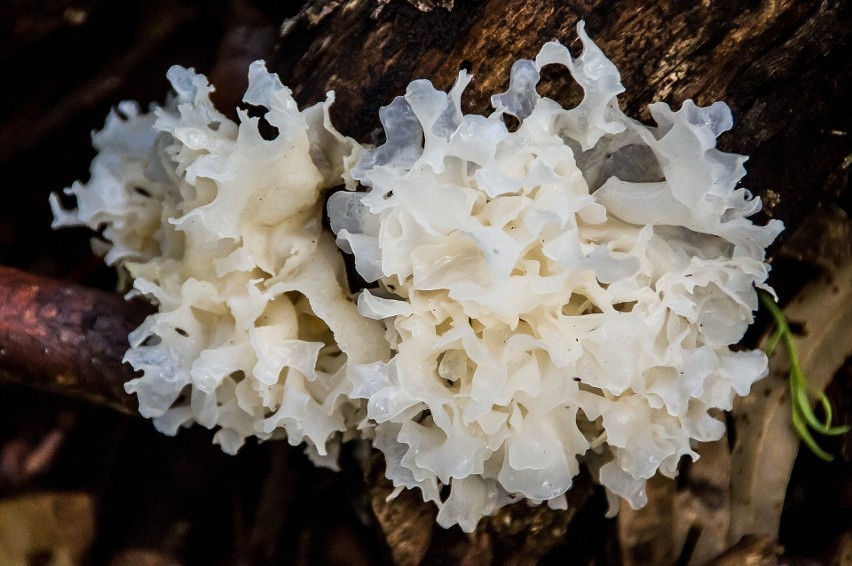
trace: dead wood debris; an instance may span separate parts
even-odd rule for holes
[[[779,345],[770,361],[770,375],[753,385],[751,395],[735,400],[733,417],[736,439],[731,458],[731,522],[729,542],[734,543],[747,534],[759,533],[777,537],[789,481],[801,441],[792,427],[788,383],[789,364],[787,352]],[[852,258],[846,257],[845,262],[801,291],[785,309],[786,319],[802,325],[802,331],[795,340],[802,369],[813,391],[824,391],[852,351],[852,335],[849,331],[849,322],[852,318]]]
[[[622,504],[617,519],[622,565],[627,566],[638,566],[649,564],[701,565],[723,553],[729,546],[727,539],[729,525],[731,472],[728,439],[724,437],[718,441],[700,444],[697,448],[700,458],[695,462],[683,462],[678,478],[670,479],[658,475],[647,482],[648,506],[639,510],[633,510],[626,503]]]
[[[410,566],[421,564],[498,564],[520,566],[537,564],[543,556],[564,542],[577,512],[585,506],[593,491],[593,485],[588,473],[580,473],[568,494],[568,510],[553,510],[544,504],[532,506],[523,501],[500,509],[491,517],[484,520],[475,533],[463,534],[458,527],[447,530],[435,525],[436,508],[431,502],[424,502],[419,490],[404,490],[393,499],[387,499],[394,491],[393,485],[384,475],[384,461],[379,453],[373,453],[366,474],[372,509],[380,525],[396,564]]]
[[[778,556],[783,550],[770,535],[748,535],[722,555],[706,564],[709,566],[775,566],[779,565]]]
[[[133,376],[132,369],[121,361],[127,348],[127,336],[154,308],[144,302],[128,302],[117,295],[34,275],[0,266],[0,379],[48,389],[62,394],[75,396],[131,414],[136,414],[136,400],[124,392],[123,384]]]
[[[68,566],[81,563],[94,538],[95,530],[95,509],[92,497],[85,493],[33,493],[0,501],[0,563],[9,566],[27,566],[36,557],[41,557],[44,563]]]

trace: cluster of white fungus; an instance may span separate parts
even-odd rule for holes
[[[76,184],[65,192],[76,195],[78,208],[65,212],[54,197],[55,226],[83,224],[104,230],[95,250],[106,249],[109,262],[122,264],[133,279],[135,290],[156,302],[160,309],[130,335],[131,347],[124,359],[143,374],[125,387],[138,396],[140,413],[153,419],[158,429],[170,434],[193,421],[218,430],[215,439],[227,453],[235,453],[247,437],[270,438],[285,435],[292,445],[304,443],[316,461],[334,466],[337,434],[353,430],[358,407],[348,400],[347,362],[368,363],[388,356],[380,325],[359,315],[346,289],[344,265],[331,235],[322,229],[323,190],[342,183],[344,160],[360,149],[354,141],[340,135],[330,124],[327,111],[332,99],[300,112],[288,89],[258,61],[251,66],[245,102],[266,109],[262,116],[278,132],[271,141],[260,135],[259,120],[240,110],[237,124],[213,108],[206,77],[176,66],[168,73],[175,95],[165,106],[140,115],[136,106],[125,104],[109,117],[105,129],[94,136],[99,153],[92,166],[92,178],[87,186]]]
[[[519,496],[560,506],[583,460],[606,487],[638,508],[645,503],[644,484],[656,471],[674,477],[681,456],[696,456],[690,441],[719,439],[725,426],[707,414],[710,408],[730,409],[734,395],[746,395],[752,383],[766,374],[767,361],[762,352],[732,352],[728,346],[740,340],[757,306],[755,286],[765,284],[764,250],[782,228],[778,221],[759,228],[747,219],[761,203],[735,184],[744,175],[744,158],[714,150],[716,137],[731,126],[730,110],[721,102],[702,109],[687,101],[678,113],[659,103],[650,108],[658,127],[647,127],[623,115],[615,97],[623,90],[616,68],[579,28],[583,54],[575,61],[563,45],[547,43],[535,60],[514,63],[509,91],[491,98],[495,110],[489,117],[462,114],[460,98],[469,78],[463,71],[450,93],[437,92],[428,81],[416,81],[382,113],[387,143],[362,154],[351,173],[368,191],[332,194],[329,203],[330,218],[341,248],[354,254],[359,274],[380,286],[359,296],[361,314],[385,322],[394,357],[353,370],[353,396],[367,400],[368,415],[388,464],[388,477],[400,488],[417,487],[440,507],[438,522],[472,531],[480,518]],[[580,106],[568,110],[535,91],[542,66],[563,64],[586,93]],[[506,127],[506,113],[520,120],[515,132]]]
[[[419,79],[380,113],[387,142],[365,150],[330,126],[326,102],[299,112],[287,89],[259,63],[252,64],[246,102],[263,107],[278,136],[267,142],[245,112],[237,125],[211,107],[206,79],[178,67],[169,72],[176,97],[148,115],[125,103],[97,136],[91,183],[71,187],[79,208],[65,212],[54,200],[57,225],[84,224],[103,231],[98,247],[111,263],[124,263],[138,292],[155,300],[160,310],[133,333],[127,360],[144,374],[127,385],[139,398],[141,412],[170,434],[192,421],[219,428],[216,439],[231,453],[249,436],[267,439],[284,430],[291,445],[305,442],[316,460],[332,465],[335,433],[369,439],[386,456],[387,476],[399,490],[416,487],[439,507],[438,523],[471,531],[482,517],[521,497],[560,509],[582,462],[608,491],[638,508],[645,504],[644,485],[657,472],[673,478],[681,456],[696,457],[692,442],[719,439],[725,427],[707,411],[727,408],[767,372],[766,357],[759,351],[733,352],[757,308],[756,287],[766,287],[765,249],[783,228],[778,220],[758,227],[748,219],[762,204],[740,187],[745,158],[715,150],[716,137],[732,126],[730,110],[722,102],[703,109],[688,101],[676,113],[663,103],[649,108],[657,126],[648,127],[622,114],[616,98],[623,89],[616,69],[579,26],[583,54],[575,60],[558,42],[545,45],[536,59],[515,62],[508,91],[492,97],[492,115],[464,115],[459,101],[470,78],[464,71],[448,94]],[[568,110],[536,93],[540,72],[549,63],[565,66],[586,94],[579,106]],[[348,188],[328,198],[328,214],[340,248],[354,255],[357,272],[375,287],[361,292],[354,307],[346,292],[340,255],[321,223],[323,190],[346,181]],[[517,128],[507,128],[507,114],[517,119]]]

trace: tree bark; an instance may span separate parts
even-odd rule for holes
[[[331,115],[341,132],[366,140],[377,124],[378,108],[404,92],[407,83],[416,78],[430,79],[438,88],[449,89],[461,67],[470,70],[475,78],[466,95],[466,109],[471,112],[489,112],[489,96],[507,89],[510,65],[519,58],[533,58],[543,43],[557,38],[577,53],[576,22],[585,19],[587,31],[619,68],[626,91],[621,97],[622,108],[635,117],[647,118],[646,105],[663,100],[677,108],[687,98],[706,106],[720,99],[732,106],[735,128],[721,138],[722,149],[750,155],[746,185],[765,198],[769,213],[784,220],[790,234],[819,202],[838,198],[848,184],[849,157],[852,152],[852,123],[845,98],[852,89],[848,49],[852,34],[852,8],[847,0],[725,0],[717,2],[561,1],[488,0],[457,2],[451,14],[439,9],[423,14],[401,0],[377,7],[373,0],[327,2],[335,8],[318,21],[301,14],[287,23],[272,65],[302,104],[316,102],[332,89],[338,94]],[[577,103],[581,94],[565,72],[544,81],[543,93],[567,106]]]

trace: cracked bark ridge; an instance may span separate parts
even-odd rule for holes
[[[138,326],[154,308],[140,301],[126,301],[118,295],[30,274],[10,268],[0,267],[0,380],[42,388],[65,395],[74,396],[130,414],[137,414],[137,401],[123,390],[124,383],[133,377],[133,370],[121,361],[128,346],[127,337],[129,332]]]

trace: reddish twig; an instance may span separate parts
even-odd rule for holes
[[[89,288],[30,274],[10,268],[0,267],[0,381],[13,382],[47,389],[58,393],[77,397],[127,413],[136,414],[136,400],[124,392],[123,384],[133,377],[132,369],[121,361],[128,347],[127,336],[153,310],[150,305],[137,301],[126,301],[120,296]]]

